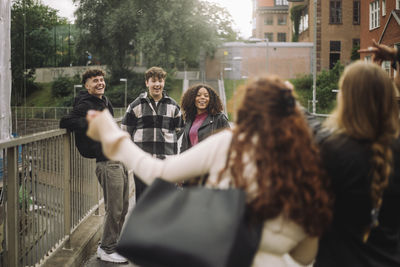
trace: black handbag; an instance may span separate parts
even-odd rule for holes
[[[157,178],[145,191],[136,205],[126,223],[117,246],[117,252],[124,256],[134,263],[141,266],[160,267],[241,267],[250,266],[256,253],[261,235],[262,223],[252,224],[247,219],[246,213],[245,192],[238,189],[230,189],[224,190],[199,187],[178,188],[173,184]]]

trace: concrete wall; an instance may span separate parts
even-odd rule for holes
[[[46,83],[54,81],[56,79],[61,76],[70,77],[77,75],[81,76],[83,72],[87,70],[88,69],[94,69],[99,68],[107,72],[107,66],[105,65],[92,65],[88,66],[81,66],[65,67],[43,68],[37,68],[36,70],[35,77],[35,81],[41,83]],[[145,67],[135,67],[134,66],[133,71],[140,73],[144,73],[146,69]]]
[[[99,68],[105,71],[108,69],[105,65],[92,65],[90,66],[81,66],[65,67],[43,68],[37,68],[35,74],[35,81],[41,83],[46,83],[51,82],[58,78],[59,77],[63,76],[68,77],[72,77],[76,75],[80,75],[85,71],[88,69],[92,69]]]

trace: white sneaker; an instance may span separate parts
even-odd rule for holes
[[[97,251],[97,258],[100,259],[101,259],[101,256],[106,253],[103,249],[102,250],[100,246],[98,246]]]
[[[116,263],[127,263],[128,261],[127,259],[116,252],[109,254],[108,255],[105,251],[104,254],[101,254],[100,259],[103,261],[111,262]]]

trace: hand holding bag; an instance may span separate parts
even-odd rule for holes
[[[238,189],[230,189],[224,190],[201,187],[191,187],[183,189],[177,189],[173,184],[157,178],[141,197],[126,223],[117,246],[117,251],[136,264],[146,267],[222,267],[226,266],[233,267],[237,266],[243,267],[251,265],[254,255],[257,250],[261,233],[261,224],[255,226],[248,223],[246,219],[246,213],[245,192]]]

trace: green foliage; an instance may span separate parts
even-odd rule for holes
[[[125,97],[125,83],[118,80],[121,78],[112,77],[110,82],[106,81],[107,83],[106,89],[105,93],[115,107],[124,107]],[[127,85],[127,104],[131,103],[139,94],[145,91],[145,84],[144,77],[143,73],[128,72],[122,77],[126,77],[128,82]]]
[[[66,77],[58,77],[52,84],[51,89],[51,93],[54,98],[64,97],[68,96],[73,95],[74,85],[76,84],[80,84],[79,79],[79,77],[72,78]]]
[[[77,17],[76,23],[80,32],[77,50],[80,55],[84,55],[85,51],[89,51],[97,61],[109,65],[113,77],[119,77],[125,75],[130,66],[134,65],[139,53],[145,56],[146,66],[160,66],[169,70],[183,65],[190,66],[197,66],[200,53],[213,53],[223,37],[226,40],[233,40],[237,38],[237,34],[232,29],[232,20],[226,10],[213,4],[198,0],[172,0],[168,1],[130,0],[73,0],[80,5],[76,13]]]
[[[309,103],[309,100],[312,99],[312,90],[313,82],[312,75],[302,75],[294,79],[289,80],[294,86],[296,90],[295,90],[297,97],[297,99],[303,107],[308,107]]]
[[[358,51],[360,48],[359,44],[358,46],[354,46],[352,49],[351,54],[351,60],[354,61],[358,60],[360,59],[360,55]]]
[[[51,33],[51,29],[56,25],[66,24],[66,20],[62,19],[57,16],[57,11],[42,4],[38,1],[32,0],[14,0],[11,9],[11,53],[12,85],[13,94],[12,105],[22,104],[24,97],[28,96],[36,90],[38,86],[34,84],[33,79],[35,68],[40,67],[48,66],[49,60],[55,52]],[[31,70],[26,73],[27,69]]]
[[[294,31],[292,39],[292,42],[296,42],[298,41],[299,31],[300,21],[302,12],[305,7],[305,5],[295,5],[297,6],[293,6],[290,10],[290,17],[293,22],[294,27]]]
[[[342,73],[345,67],[338,61],[332,70],[324,70],[317,75],[317,79],[316,83],[317,87],[316,91],[317,101],[317,113],[328,113],[332,110],[335,105],[336,93],[331,90],[338,90],[338,82]],[[313,90],[312,85],[313,81],[312,79],[312,75],[305,75],[289,80],[295,87],[296,92],[298,100],[305,108],[309,107],[309,100],[312,100],[312,92]]]
[[[332,92],[332,90],[338,90],[338,83],[340,76],[343,73],[344,67],[339,60],[331,70],[323,70],[317,77],[317,91],[318,105],[317,103],[319,109],[327,110],[331,110],[334,105],[334,101],[336,98],[336,93]]]

